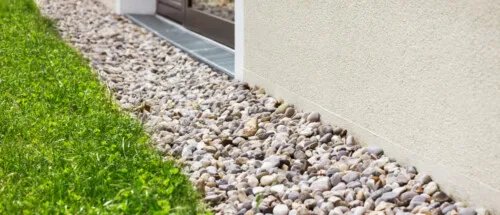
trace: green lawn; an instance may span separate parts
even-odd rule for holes
[[[112,102],[105,90],[99,83],[86,62],[75,50],[67,45],[59,38],[51,21],[42,17],[32,0],[0,0],[0,214],[138,214],[169,213],[192,214],[200,211],[199,198],[189,182],[171,162],[162,162],[161,157],[149,144],[148,139],[138,122],[120,111]]]

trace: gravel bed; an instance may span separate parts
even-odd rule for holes
[[[382,149],[374,147],[363,147],[344,129],[321,123],[319,113],[304,113],[282,100],[270,97],[263,89],[228,79],[226,75],[216,72],[121,16],[112,15],[97,1],[52,0],[41,4],[42,11],[57,21],[62,36],[91,60],[91,64],[113,94],[120,106],[142,121],[156,143],[157,150],[178,157],[186,167],[185,171],[196,188],[204,194],[204,201],[211,205],[216,214],[272,214],[276,215],[297,214],[447,214],[487,214],[487,210],[468,208],[462,202],[456,202],[443,192],[428,174],[418,173],[414,167],[402,167],[394,160],[384,155]]]

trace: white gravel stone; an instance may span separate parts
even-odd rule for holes
[[[289,211],[289,209],[287,205],[283,204],[278,204],[280,205],[276,205],[273,210],[273,215],[288,215]]]
[[[277,167],[280,163],[280,158],[277,156],[270,156],[264,160],[262,164],[261,169],[268,170],[271,168]]]
[[[213,166],[210,166],[206,168],[206,169],[209,174],[213,175],[217,174],[217,168]]]
[[[279,185],[275,185],[270,187],[270,191],[278,195],[278,196],[282,196],[284,194],[285,190],[285,186],[282,184],[277,184]]]
[[[259,185],[259,181],[256,177],[252,175],[253,176],[248,176],[248,183],[250,187],[255,187]]]
[[[263,193],[265,190],[265,188],[261,187],[255,187],[252,189],[252,193],[256,195],[256,194]]]
[[[267,186],[270,185],[276,180],[276,176],[274,175],[267,175],[263,176],[260,180],[260,184],[263,186]]]
[[[424,191],[426,194],[431,195],[437,191],[438,190],[438,186],[435,182],[431,182],[429,183],[425,186]]]
[[[310,186],[313,191],[319,190],[320,191],[325,191],[331,189],[330,179],[327,177],[320,177],[311,184],[311,186]]]

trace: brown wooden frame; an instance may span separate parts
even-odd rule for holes
[[[219,42],[229,47],[234,48],[234,22],[229,20],[223,19],[214,15],[191,8],[191,0],[157,0],[157,13],[181,24],[193,31]]]

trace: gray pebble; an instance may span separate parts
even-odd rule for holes
[[[377,147],[367,147],[366,150],[367,153],[372,154],[377,156],[381,156],[383,154],[383,150],[381,148]]]
[[[293,201],[294,201],[299,198],[299,193],[295,191],[291,191],[287,196],[287,198]]]
[[[389,192],[382,194],[382,196],[380,198],[381,200],[386,202],[390,202],[394,203],[398,196],[398,194],[393,192]]]
[[[287,117],[292,117],[295,113],[295,109],[291,107],[288,107],[285,112],[284,115]]]
[[[375,191],[371,194],[369,198],[373,200],[375,200],[382,196],[384,193],[392,191],[392,188],[390,187],[386,187],[379,189]]]
[[[355,180],[358,180],[360,175],[359,172],[352,171],[348,171],[342,178],[343,181],[348,183]]]
[[[321,137],[319,141],[322,143],[326,143],[331,141],[330,140],[332,139],[333,134],[331,133],[327,133]]]
[[[427,197],[420,195],[416,195],[418,196],[414,196],[410,202],[410,207],[414,207],[420,205],[421,205],[426,202],[427,202]]]
[[[423,185],[424,185],[432,181],[431,177],[430,176],[426,174],[421,173],[415,176],[415,181],[420,184]]]
[[[341,182],[342,181],[342,177],[340,173],[335,173],[334,175],[330,177],[330,184],[334,186]]]
[[[437,202],[445,202],[450,200],[449,196],[443,192],[437,192],[433,194],[432,199]]]
[[[317,112],[313,112],[309,114],[307,118],[307,121],[310,122],[319,122],[320,120],[320,114]]]

